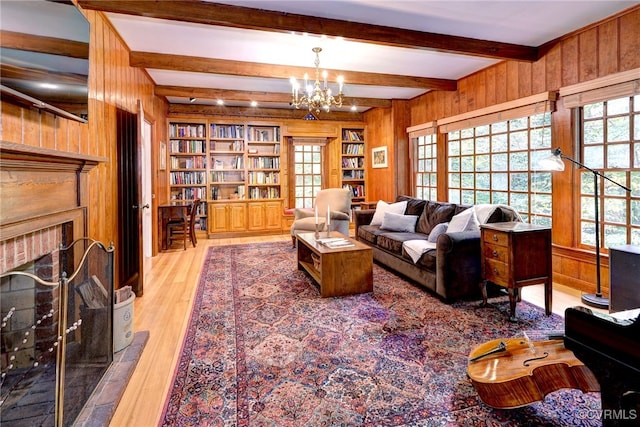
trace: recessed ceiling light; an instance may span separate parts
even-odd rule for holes
[[[352,107],[351,105],[351,111],[357,111],[357,106],[353,105]]]
[[[218,105],[224,105],[224,101],[220,99],[218,99],[217,102]]]
[[[251,105],[252,107],[256,107],[258,105],[257,101],[251,101]]]
[[[193,97],[190,97],[189,100],[190,103],[192,103],[196,101],[197,99]]]

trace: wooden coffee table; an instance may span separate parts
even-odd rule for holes
[[[342,296],[369,292],[373,292],[373,257],[372,248],[338,232],[331,232],[329,237],[341,237],[349,240],[354,246],[335,248],[329,248],[316,241],[314,233],[297,233],[297,255],[298,269],[306,271],[320,286],[320,293],[322,297]],[[320,239],[327,237],[327,232],[321,232]]]

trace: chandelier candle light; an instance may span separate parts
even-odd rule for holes
[[[323,71],[322,75],[323,81],[322,86],[320,81],[319,54],[322,50],[319,46],[312,49],[316,53],[315,66],[316,79],[313,85],[309,84],[308,79],[308,73],[304,74],[304,92],[300,96],[300,85],[294,77],[290,78],[292,89],[292,99],[291,103],[297,110],[301,106],[308,106],[309,111],[314,111],[318,114],[322,108],[326,113],[330,111],[331,106],[342,107],[343,95],[342,91],[344,82],[343,76],[338,76],[337,80],[339,87],[338,95],[334,97],[331,90],[327,84],[327,70]]]

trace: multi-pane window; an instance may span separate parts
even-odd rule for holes
[[[295,208],[312,208],[314,204],[316,194],[322,187],[322,146],[318,145],[294,145],[294,166],[293,164],[294,176]]]
[[[537,224],[550,225],[552,209],[551,186],[551,172],[536,171],[539,159],[548,156],[551,145],[550,123],[551,117],[549,112],[520,118],[449,132],[447,144],[448,178],[449,203],[478,204],[488,203],[509,205],[518,211],[525,221]]]
[[[416,151],[415,184],[415,197],[423,199],[436,201],[437,200],[437,134],[431,134],[417,137],[413,139],[414,146]]]
[[[631,193],[606,179],[598,178],[599,210],[601,246],[607,247],[625,244],[640,245],[640,95],[636,95],[584,105],[581,109],[582,149],[582,162],[590,168],[598,171],[614,181],[630,188]],[[595,230],[594,173],[583,169],[581,173],[580,198],[580,241],[582,245],[595,246]]]

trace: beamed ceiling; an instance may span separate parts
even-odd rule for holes
[[[274,117],[303,117],[307,112],[290,106],[291,89],[289,78],[293,76],[300,80],[306,72],[314,76],[314,46],[322,47],[319,66],[329,72],[328,84],[337,90],[336,77],[341,74],[345,80],[345,105],[329,114],[321,113],[319,118],[345,118],[372,108],[389,106],[394,99],[410,99],[433,90],[457,90],[457,80],[502,60],[535,61],[561,37],[640,3],[636,1],[597,0],[591,1],[385,1],[373,0],[277,1],[229,1],[77,0],[80,7],[103,12],[131,50],[129,65],[145,69],[157,86],[156,93],[170,101],[171,111],[189,114],[204,113]],[[11,35],[3,31],[3,40]],[[68,46],[77,52],[79,46]],[[222,99],[224,106],[216,105]]]

